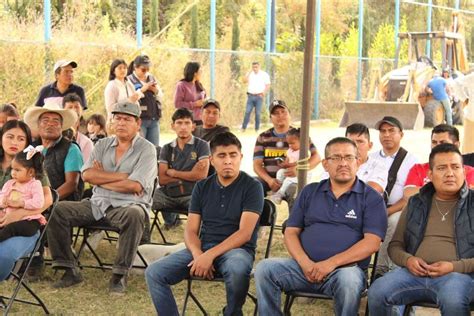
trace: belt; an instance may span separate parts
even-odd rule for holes
[[[258,96],[262,96],[260,95],[264,92],[255,94],[247,92],[247,95]]]

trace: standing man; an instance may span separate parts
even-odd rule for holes
[[[438,304],[442,315],[470,315],[470,304],[474,298],[473,276],[474,268],[474,247],[472,247],[472,238],[474,234],[474,191],[467,188],[462,160],[458,147],[452,144],[442,144],[432,149],[429,159],[429,183],[422,187],[419,193],[410,199],[400,218],[397,228],[389,247],[389,254],[394,263],[401,267],[388,273],[373,283],[369,288],[368,299],[370,314],[380,316],[393,315],[393,305],[404,305],[419,301],[425,301]]]
[[[427,91],[433,95],[433,98],[441,103],[444,109],[446,123],[449,125],[453,125],[452,111],[451,106],[449,95],[450,93],[448,85],[446,80],[438,74],[435,75],[429,82],[427,86]]]
[[[221,275],[225,281],[227,304],[223,312],[224,316],[237,315],[242,315],[242,307],[245,303],[255,252],[258,228],[257,224],[263,208],[263,194],[261,186],[256,180],[240,170],[242,157],[240,141],[231,132],[224,132],[216,136],[210,143],[212,154],[210,160],[217,172],[204,180],[198,182],[193,192],[184,236],[186,249],[163,258],[149,266],[145,272],[147,284],[156,310],[159,315],[178,315],[177,306],[169,285],[175,285],[189,275],[212,280],[216,274]]]
[[[255,130],[258,131],[260,126],[260,117],[265,93],[269,90],[270,86],[270,79],[269,74],[262,70],[261,71],[259,62],[252,62],[252,69],[246,75],[244,79],[244,83],[248,83],[247,94],[248,98],[247,99],[245,114],[241,129],[245,131],[249,122],[251,113],[254,107],[255,109]]]
[[[172,117],[172,123],[171,127],[176,132],[177,138],[163,147],[160,152],[159,163],[159,183],[161,187],[155,191],[153,202],[153,208],[159,211],[181,209],[188,210],[192,191],[196,182],[207,177],[209,168],[209,144],[205,141],[192,135],[194,126],[192,113],[187,108],[181,108],[176,110]],[[161,212],[165,222],[164,229],[172,229],[181,224],[177,213],[165,212]]]
[[[53,83],[45,85],[40,91],[35,106],[41,107],[49,103],[53,103],[61,107],[63,98],[66,94],[75,93],[81,98],[81,104],[84,110],[88,109],[84,91],[82,87],[73,83],[74,79],[74,69],[77,68],[77,62],[70,60],[58,60],[54,66],[54,72],[55,80]]]
[[[329,179],[307,185],[298,197],[286,225],[284,236],[285,245],[292,258],[285,259],[279,258],[266,259],[258,263],[255,276],[257,292],[259,315],[265,316],[282,315],[280,308],[281,298],[281,291],[301,291],[324,294],[334,298],[335,315],[357,315],[360,302],[361,294],[366,287],[366,276],[364,272],[368,267],[371,255],[377,251],[385,234],[387,223],[386,211],[382,196],[356,177],[359,162],[357,158],[357,148],[354,142],[347,138],[337,137],[328,142],[325,149],[324,169],[329,173]]]
[[[371,158],[381,162],[385,167],[385,172],[388,176],[387,185],[384,194],[388,216],[388,227],[384,241],[379,251],[378,261],[375,275],[379,276],[388,271],[393,266],[388,256],[387,249],[396,227],[402,210],[406,203],[403,197],[403,190],[409,171],[417,161],[416,157],[402,148],[400,144],[403,137],[403,127],[399,120],[394,117],[386,116],[377,123],[375,128],[379,130],[379,139],[382,146],[381,150],[370,154]]]
[[[78,202],[60,202],[57,207],[48,227],[48,242],[53,260],[52,267],[66,270],[60,280],[53,284],[53,288],[66,288],[83,281],[82,277],[77,267],[77,263],[71,247],[71,232],[73,227],[93,224],[100,220],[106,219],[111,225],[120,229],[118,244],[118,252],[115,259],[109,284],[109,293],[123,294],[126,290],[127,276],[144,230],[144,225],[148,218],[157,171],[156,162],[156,150],[154,146],[139,135],[141,123],[139,106],[129,102],[118,102],[112,112],[113,116],[112,123],[115,129],[115,136],[103,139],[96,144],[90,159],[83,167],[82,174],[84,180],[94,185],[92,197]]]
[[[193,132],[194,136],[202,139],[209,142],[218,134],[225,132],[229,132],[229,128],[227,126],[219,125],[218,122],[220,118],[221,109],[220,105],[218,101],[213,99],[207,99],[202,106],[202,117],[203,125],[197,126]]]
[[[274,100],[270,107],[270,117],[273,127],[261,133],[258,137],[254,148],[253,167],[254,171],[257,175],[258,179],[262,184],[265,193],[270,190],[274,192],[278,191],[281,187],[282,183],[276,179],[277,172],[282,168],[281,163],[284,159],[289,146],[286,137],[289,130],[294,127],[290,126],[291,118],[289,110],[286,104],[283,100]],[[312,170],[318,165],[321,159],[314,144],[311,141],[310,147],[309,169]],[[297,176],[296,167],[287,168],[286,177],[293,177]],[[293,196],[287,196],[286,198],[289,203],[290,211],[293,199]],[[294,186],[296,193],[296,184]]]

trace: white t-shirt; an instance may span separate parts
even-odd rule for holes
[[[394,204],[400,200],[403,196],[403,191],[408,174],[410,170],[418,161],[416,157],[408,152],[400,167],[397,174],[397,178],[393,187],[390,195],[388,201],[388,205]],[[385,165],[385,173],[388,178],[388,172],[391,166],[395,159],[396,153],[390,156],[385,155],[382,149],[369,155],[369,157],[376,161],[381,162],[381,166]]]
[[[247,92],[251,94],[259,94],[264,92],[265,90],[266,85],[270,85],[270,78],[268,74],[265,71],[259,70],[258,73],[251,71],[248,77],[248,88]]]

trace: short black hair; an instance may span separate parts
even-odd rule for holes
[[[82,101],[78,94],[74,93],[67,93],[69,94],[65,95],[62,101],[62,107],[64,108],[66,104],[66,103],[71,102],[79,102],[79,103],[82,107]]]
[[[370,134],[369,130],[367,126],[361,123],[356,123],[349,125],[346,129],[345,134],[346,138],[349,134],[359,135],[357,136],[364,135],[370,142]]]
[[[429,164],[430,170],[433,170],[434,166],[434,159],[436,155],[443,153],[454,153],[458,154],[461,158],[461,162],[462,160],[462,155],[457,146],[453,144],[448,143],[444,143],[439,145],[438,145],[432,149],[430,154],[429,157]]]
[[[439,124],[432,129],[431,137],[434,135],[432,134],[448,133],[448,134],[450,138],[453,142],[459,142],[460,137],[459,136],[459,132],[457,128],[451,125],[445,124]]]
[[[325,149],[325,158],[328,158],[329,156],[329,149],[332,145],[339,144],[349,144],[353,146],[356,153],[357,153],[357,147],[355,143],[355,142],[348,138],[344,137],[337,137],[332,139],[326,144]]]
[[[297,136],[295,137],[300,138],[300,128],[292,128],[287,132],[287,136]]]
[[[193,121],[193,115],[188,109],[184,108],[180,108],[176,110],[172,116],[172,120],[173,124],[176,120],[180,119],[184,119],[188,118],[192,120],[190,121]]]
[[[211,152],[214,152],[217,147],[220,146],[229,146],[234,145],[238,147],[239,151],[241,151],[242,146],[240,141],[233,133],[229,132],[223,132],[216,135],[211,139],[210,144],[210,148]]]

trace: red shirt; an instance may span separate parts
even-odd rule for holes
[[[409,172],[405,183],[405,187],[412,186],[421,187],[430,181],[427,175],[429,168],[429,163],[422,164],[416,164],[411,168]],[[469,187],[474,187],[474,168],[466,165],[464,165],[464,168],[466,176],[466,181]]]

